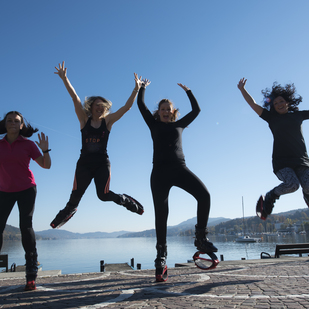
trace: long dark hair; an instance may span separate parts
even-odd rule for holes
[[[15,114],[19,116],[21,119],[21,124],[23,124],[23,128],[20,131],[20,135],[24,136],[25,137],[30,137],[35,133],[39,131],[37,128],[33,128],[24,118],[21,113],[20,113],[16,111],[10,111],[5,115],[4,119],[0,121],[0,134],[4,134],[7,133],[6,126],[5,126],[7,118],[7,116],[11,114]]]
[[[302,97],[296,94],[296,89],[294,85],[294,83],[290,84],[286,84],[285,86],[282,86],[276,82],[274,82],[272,88],[273,89],[265,88],[267,89],[261,91],[264,97],[264,103],[263,107],[267,108],[269,110],[273,110],[273,103],[274,99],[280,96],[288,103],[288,110],[291,111],[295,111],[299,110],[297,106],[302,102]]]

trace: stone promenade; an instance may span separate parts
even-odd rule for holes
[[[156,309],[197,308],[309,308],[309,257],[282,257],[278,259],[268,259],[237,261],[222,261],[215,270],[203,271],[188,263],[184,267],[168,268],[168,282],[155,283],[154,270],[127,270],[96,273],[62,275],[56,272],[41,271],[37,280],[37,291],[23,292],[25,281],[23,272],[12,277],[0,274],[0,308],[31,308],[35,309],[70,308],[139,308]]]

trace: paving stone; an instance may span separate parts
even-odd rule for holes
[[[309,287],[308,257],[288,258],[235,261],[225,261],[220,263],[216,269],[209,271],[203,271],[195,267],[192,263],[169,269],[169,278],[167,282],[157,283],[154,277],[154,270],[132,270],[127,268],[117,269],[103,273],[94,273],[61,275],[60,271],[51,272],[48,276],[43,270],[39,272],[36,291],[24,291],[25,282],[24,274],[18,274],[13,277],[1,275],[0,280],[0,309],[8,308],[61,309],[79,308],[88,309],[108,308],[159,309],[198,308],[261,308],[309,308]]]

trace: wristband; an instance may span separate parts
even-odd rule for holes
[[[46,149],[48,150],[43,151],[43,153],[47,153],[51,151],[51,149]]]

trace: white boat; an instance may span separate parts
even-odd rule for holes
[[[261,238],[255,238],[248,236],[242,236],[240,237],[235,240],[237,242],[248,243],[252,243],[261,241]]]

